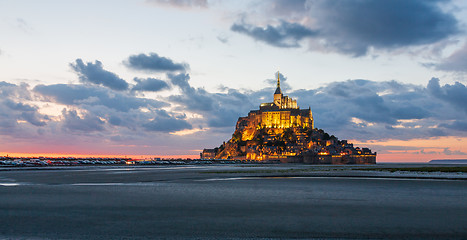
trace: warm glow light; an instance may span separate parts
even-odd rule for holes
[[[0,152],[0,156],[18,157],[31,157],[29,158],[46,157],[56,158],[65,157],[88,158],[124,158],[141,159],[164,158],[170,159],[171,158],[177,159],[178,158],[184,159],[188,158],[195,159],[199,158],[199,154],[193,155],[123,155],[101,154],[88,154],[56,153],[28,153],[6,152]]]
[[[374,151],[378,151],[377,162],[426,162],[435,159],[467,159],[467,137],[456,137],[450,136],[448,137],[435,137],[423,139],[401,140],[383,140],[379,141],[375,140],[367,141],[363,141],[351,140],[354,144],[369,147]],[[401,149],[405,147],[407,150]]]
[[[174,132],[169,133],[171,134],[181,136],[192,134],[203,131],[206,131],[210,129],[208,128],[199,129],[201,128],[196,128],[194,129],[186,129]]]

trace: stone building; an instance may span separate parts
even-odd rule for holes
[[[261,103],[259,110],[254,110],[250,111],[247,117],[240,117],[237,122],[236,130],[241,130],[247,128],[272,128],[283,129],[293,127],[314,128],[314,124],[312,112],[310,107],[307,109],[300,109],[297,103],[297,101],[287,96],[283,96],[280,86],[280,78],[278,73],[277,87],[274,93],[273,102],[265,103]],[[252,131],[245,131],[241,139],[245,141],[251,140],[252,135],[247,134]]]

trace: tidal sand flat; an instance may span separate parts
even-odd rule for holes
[[[69,239],[148,239],[161,238],[176,239],[259,238],[276,239],[298,238],[357,239],[368,238],[401,239],[465,239],[467,232],[467,180],[458,180],[424,178],[390,178],[378,171],[357,171],[344,167],[317,167],[315,172],[308,165],[254,166],[248,167],[232,165],[212,165],[208,166],[98,167],[77,167],[67,168],[0,171],[0,238]]]

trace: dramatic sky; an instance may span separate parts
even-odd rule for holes
[[[349,139],[358,146],[369,147],[378,152],[378,161],[423,161],[447,158],[467,158],[467,5],[466,1],[432,0],[311,0],[232,1],[220,0],[154,0],[46,1],[0,0],[0,155],[69,154],[80,155],[173,156],[197,156],[203,148],[214,148],[230,138],[238,118],[259,107],[259,103],[272,101],[277,71],[283,76],[283,93],[297,100],[302,108],[312,107],[316,126],[341,139]]]

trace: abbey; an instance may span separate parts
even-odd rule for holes
[[[305,127],[309,127],[314,128],[313,119],[311,108],[305,109],[300,109],[296,101],[289,97],[283,95],[280,86],[280,78],[278,73],[277,86],[275,91],[274,96],[273,102],[269,103],[262,103],[259,110],[250,111],[249,116],[258,116],[259,123],[262,127],[273,128]]]
[[[280,75],[278,72],[277,87],[274,93],[273,102],[267,103],[262,103],[259,108],[259,110],[251,110],[247,117],[240,117],[237,122],[236,127],[236,132],[241,132],[243,141],[252,140],[254,131],[256,129],[261,128],[278,129],[275,131],[280,131],[288,128],[297,127],[314,129],[313,115],[310,107],[307,109],[300,109],[296,101],[289,97],[283,95],[280,86]]]
[[[339,141],[337,137],[330,135],[323,130],[315,128],[313,116],[310,106],[306,109],[300,109],[296,100],[283,95],[280,86],[280,78],[278,72],[277,87],[274,93],[272,102],[263,103],[259,106],[259,110],[251,110],[246,117],[239,117],[232,138],[219,147],[212,149],[204,149],[201,155],[201,159],[231,159],[251,161],[276,162],[297,162],[317,164],[374,164],[376,160],[376,153],[372,153],[370,149],[354,147],[345,140]]]

